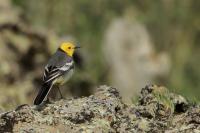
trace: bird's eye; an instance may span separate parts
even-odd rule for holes
[[[68,47],[68,49],[71,49],[71,47]]]

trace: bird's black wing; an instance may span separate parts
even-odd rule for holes
[[[51,66],[46,66],[45,69],[43,76],[43,80],[45,83],[54,81],[56,79],[60,76],[61,76],[67,72],[71,69],[73,68],[73,62],[69,62],[71,63],[67,63],[61,67]]]

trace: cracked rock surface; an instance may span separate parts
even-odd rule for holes
[[[73,99],[60,100],[53,103],[40,106],[21,105],[12,111],[1,113],[0,118],[0,132],[29,132],[27,133],[55,132],[59,133],[66,132],[94,132],[98,133],[117,132],[165,132],[169,133],[184,132],[188,133],[193,132],[200,133],[200,107],[197,105],[192,105],[185,100],[182,96],[171,93],[164,87],[160,86],[152,85],[151,86],[147,86],[141,90],[141,94],[139,100],[136,104],[127,105],[123,103],[117,89],[107,86],[100,86],[95,94],[88,97]]]

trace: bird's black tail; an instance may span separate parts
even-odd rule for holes
[[[47,95],[48,95],[49,92],[52,87],[52,83],[44,83],[38,93],[34,101],[34,105],[38,105],[42,103]]]

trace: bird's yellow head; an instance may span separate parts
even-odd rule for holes
[[[75,46],[73,43],[69,42],[65,42],[61,44],[59,48],[63,51],[68,55],[72,57],[74,53],[75,49],[80,48],[80,47]]]

